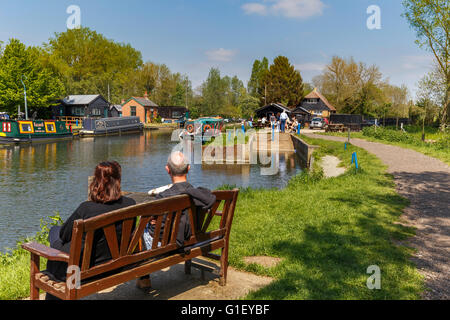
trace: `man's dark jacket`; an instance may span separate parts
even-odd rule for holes
[[[213,206],[216,201],[216,196],[212,194],[210,190],[203,187],[195,188],[187,182],[175,183],[170,189],[164,191],[156,196],[156,199],[161,199],[169,197],[187,194],[191,197],[197,209],[196,214],[202,211],[207,211]],[[184,210],[181,217],[176,241],[178,246],[182,247],[185,241],[191,237],[192,233],[189,217],[187,210]],[[150,235],[154,238],[155,225],[150,225]],[[160,239],[162,238],[166,217],[164,217],[161,228]]]

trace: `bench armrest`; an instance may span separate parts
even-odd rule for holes
[[[59,261],[68,263],[69,261],[69,255],[66,253],[53,248],[48,247],[44,245],[37,243],[34,242],[30,243],[26,243],[21,245],[22,248],[34,254],[47,259],[51,261]]]

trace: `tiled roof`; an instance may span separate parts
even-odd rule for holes
[[[132,99],[139,103],[140,104],[145,107],[157,107],[159,106],[152,101],[144,97],[132,97],[130,100]]]
[[[335,111],[337,111],[336,110],[321,93],[317,91],[317,88],[314,88],[314,90],[306,96],[305,97],[304,99],[311,99],[318,98],[324,102],[324,103],[330,110]]]
[[[70,95],[68,96],[62,100],[64,104],[69,105],[85,105],[89,104],[99,97],[101,95]]]

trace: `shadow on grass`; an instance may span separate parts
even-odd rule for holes
[[[249,295],[249,299],[305,299],[324,300],[335,299],[339,300],[348,299],[417,299],[421,288],[420,278],[411,267],[409,256],[405,248],[395,246],[389,241],[392,230],[373,219],[362,217],[352,222],[353,226],[348,222],[341,222],[337,221],[319,226],[307,226],[300,237],[301,241],[279,241],[274,243],[272,249],[286,262],[280,267],[278,279],[268,286]],[[367,288],[367,279],[371,276],[367,272],[367,268],[372,265],[376,265],[380,267],[382,275],[382,290],[371,290]]]

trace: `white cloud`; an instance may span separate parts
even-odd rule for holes
[[[295,69],[301,71],[299,72],[308,71],[317,71],[321,72],[326,66],[325,64],[319,63],[309,62],[311,63],[296,64],[294,65]]]
[[[402,68],[406,70],[414,70],[428,68],[431,66],[433,59],[434,58],[430,55],[419,55],[415,56],[403,56],[402,59],[403,61]]]
[[[267,6],[264,5],[259,3],[247,3],[242,6],[242,8],[245,12],[247,14],[254,14],[265,15],[268,13]]]
[[[297,18],[301,19],[322,14],[325,7],[325,4],[320,0],[263,0],[264,4],[256,2],[248,3],[244,4],[242,7],[246,14],[254,14],[265,15],[269,14],[276,15],[280,15],[289,18]]]
[[[219,49],[211,50],[205,53],[208,58],[210,61],[227,62],[231,61],[234,56],[236,55],[237,51],[235,50],[229,50],[222,48]]]

